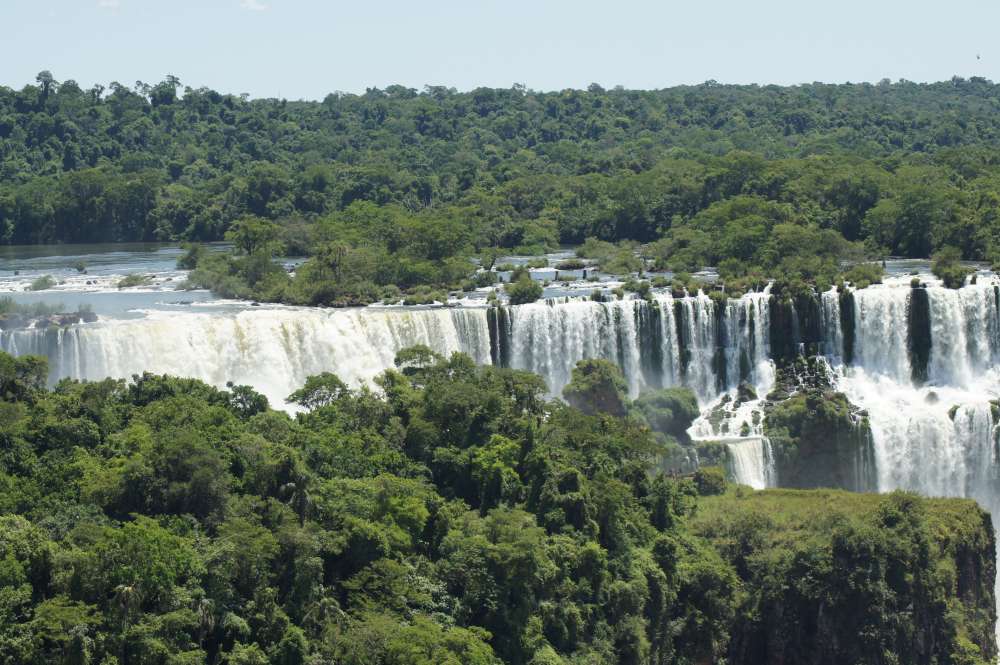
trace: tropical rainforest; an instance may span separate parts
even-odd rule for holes
[[[198,381],[145,374],[128,380],[62,381],[49,391],[44,358],[0,356],[0,663],[7,665],[73,664],[388,665],[799,663],[986,663],[995,660],[994,543],[989,517],[973,501],[796,490],[753,491],[727,485],[720,468],[706,467],[683,477],[661,472],[660,459],[672,447],[687,445],[684,431],[699,411],[690,390],[673,388],[628,401],[619,369],[605,361],[582,361],[561,401],[547,401],[540,377],[518,370],[478,367],[461,353],[445,358],[417,346],[398,353],[394,368],[377,379],[378,391],[349,388],[332,373],[314,376],[288,398],[299,410],[293,418],[244,385],[218,390]]]
[[[357,304],[423,289],[472,288],[473,255],[490,265],[498,252],[538,253],[564,244],[613,243],[598,255],[628,273],[635,243],[656,267],[688,272],[711,264],[733,277],[759,274],[830,283],[844,263],[893,255],[925,258],[942,249],[966,259],[1000,259],[1000,86],[976,77],[936,83],[816,84],[791,87],[706,84],[651,91],[589,89],[539,93],[520,86],[459,92],[445,87],[369,89],[362,95],[335,93],[317,102],[259,99],[187,87],[171,75],[158,83],[83,87],[46,71],[20,90],[0,87],[0,242],[13,244],[139,241],[234,241],[238,256],[208,261],[192,283],[224,294],[303,304]],[[271,256],[312,256],[299,283],[270,268]]]
[[[249,387],[143,373],[124,379],[51,381],[44,357],[0,355],[0,665],[683,665],[760,663],[974,665],[996,662],[995,539],[989,516],[972,501],[818,490],[823,484],[871,490],[852,473],[870,424],[827,377],[824,363],[797,358],[818,343],[814,308],[795,305],[794,289],[772,308],[778,378],[764,423],[785,483],[798,489],[755,491],[726,482],[720,449],[687,438],[700,404],[689,388],[654,389],[630,399],[621,369],[604,360],[580,360],[558,400],[539,375],[409,347],[369,386],[349,386],[332,372],[311,376],[279,405]],[[223,296],[322,306],[442,300],[442,292],[488,287],[500,272],[511,272],[506,296],[512,305],[537,300],[543,289],[522,270],[500,270],[502,257],[575,246],[578,257],[554,268],[573,271],[594,265],[613,274],[672,271],[675,290],[706,266],[714,266],[730,290],[711,293],[716,300],[773,280],[775,296],[788,287],[877,283],[883,256],[934,257],[934,272],[950,287],[966,283],[965,259],[1000,263],[1000,89],[986,79],[781,87],[707,84],[652,91],[477,89],[387,87],[310,102],[262,99],[186,87],[172,75],[159,83],[84,87],[44,71],[20,90],[0,87],[0,244],[182,241],[188,288],[208,288]],[[930,332],[915,342],[914,380],[926,380]],[[0,311],[27,320],[48,310],[7,299]],[[624,288],[648,295],[652,284],[631,279]],[[911,302],[927,301],[917,278]],[[144,275],[128,275],[122,285],[143,285]]]

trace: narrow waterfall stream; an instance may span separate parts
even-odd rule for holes
[[[746,438],[726,442],[730,463],[730,471],[733,477],[741,483],[756,489],[762,489],[775,486],[778,482],[771,443],[767,437],[759,436],[752,436]]]

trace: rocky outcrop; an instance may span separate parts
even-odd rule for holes
[[[819,296],[813,293],[784,298],[775,297],[770,300],[770,344],[772,356],[776,363],[781,365],[793,362],[802,354],[814,354],[818,352],[823,339],[821,307]]]
[[[51,314],[38,316],[18,313],[0,314],[0,330],[13,330],[33,328],[38,329],[45,329],[55,327],[62,327],[84,323],[90,323],[98,320],[98,316],[92,312],[85,312],[63,313]]]
[[[845,363],[849,365],[852,364],[854,357],[855,335],[856,324],[855,317],[855,309],[854,296],[852,291],[842,288],[839,292],[839,302],[840,322],[843,340],[842,356]]]
[[[927,290],[922,286],[914,286],[911,290],[907,303],[908,345],[912,378],[915,383],[921,384],[927,381],[932,340],[930,313],[930,302]]]
[[[845,395],[833,389],[826,364],[816,357],[800,358],[778,369],[777,381],[765,407],[764,432],[771,442],[781,486],[799,488],[838,487],[856,491],[876,491],[875,464],[871,433],[866,413],[850,402]]]

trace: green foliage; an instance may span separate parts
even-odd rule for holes
[[[127,275],[118,281],[117,286],[119,290],[127,288],[137,287],[149,285],[153,280],[150,276],[137,273],[133,273],[128,275]]]
[[[185,249],[184,254],[177,260],[177,267],[180,269],[192,270],[196,268],[199,262],[206,255],[206,249],[201,243],[185,243],[182,247]]]
[[[860,491],[870,491],[863,469],[872,463],[871,433],[866,415],[851,403],[845,395],[833,389],[825,365],[810,358],[779,369],[774,391],[768,397],[764,429],[772,444],[778,470],[784,486],[805,488],[822,487],[839,487]]]
[[[946,245],[958,246],[966,259],[996,256],[998,169],[992,158],[1000,128],[993,106],[997,86],[979,77],[928,84],[911,83],[780,86],[733,86],[710,83],[651,91],[591,88],[556,92],[482,88],[462,93],[442,87],[369,89],[363,95],[331,94],[321,101],[251,100],[206,89],[184,88],[174,76],[155,84],[96,86],[88,90],[47,73],[24,87],[0,89],[0,243],[166,240],[209,241],[229,237],[247,256],[258,250],[261,239],[298,255],[331,240],[363,251],[371,229],[391,255],[405,247],[434,264],[450,253],[469,254],[500,248],[541,251],[566,243],[662,240],[654,256],[677,269],[697,269],[727,258],[763,266],[781,259],[766,247],[775,227],[789,224],[893,254],[924,257]],[[642,269],[626,246],[597,247],[603,269],[624,275]],[[418,275],[433,268],[417,264],[404,271]]]
[[[244,385],[218,390],[197,381],[150,375],[92,383],[65,380],[48,391],[44,360],[0,355],[0,655],[13,663],[203,663],[304,665],[311,663],[438,665],[759,662],[757,644],[781,644],[785,654],[808,654],[828,643],[843,645],[845,663],[898,651],[929,662],[984,661],[993,656],[993,540],[987,516],[971,502],[835,495],[727,494],[721,468],[704,468],[687,478],[656,474],[656,462],[698,412],[689,390],[661,390],[629,404],[619,370],[599,360],[579,364],[566,397],[586,410],[547,400],[541,378],[516,370],[477,366],[461,353],[445,359],[423,346],[399,352],[395,368],[377,379],[378,390],[350,388],[332,373],[312,377],[288,398],[306,410],[293,417],[269,409],[266,400]],[[794,621],[828,612],[837,619],[835,639],[824,643]],[[929,639],[913,640],[917,625]]]
[[[725,473],[721,467],[703,467],[694,473],[694,481],[700,496],[709,496],[723,494],[726,489]]]
[[[870,263],[861,263],[853,266],[844,272],[842,276],[845,281],[849,282],[857,288],[865,288],[873,284],[880,284],[884,273],[884,269],[880,263],[868,262]]]
[[[889,254],[923,258],[944,247],[956,246],[964,259],[993,260],[1000,256],[1000,171],[994,159],[1000,127],[992,106],[997,86],[977,77],[932,84],[757,86],[698,85],[653,91],[603,90],[598,87],[554,93],[480,88],[466,93],[433,86],[419,92],[400,86],[329,96],[321,102],[250,100],[205,89],[184,89],[174,76],[159,83],[83,90],[73,81],[58,82],[49,74],[20,89],[0,88],[0,243],[230,240],[234,255],[212,257],[193,245],[178,263],[192,272],[188,286],[211,289],[224,296],[323,306],[361,305],[406,293],[412,305],[438,301],[442,292],[471,287],[472,256],[485,255],[487,268],[503,250],[537,254],[571,242],[605,272],[626,276],[642,272],[650,260],[659,270],[696,271],[715,264],[729,286],[744,290],[770,277],[794,292],[813,284],[825,288],[843,278],[861,285],[877,282],[876,269],[863,262]],[[308,259],[290,274],[273,259],[283,253]],[[842,265],[864,265],[842,277]]]
[[[949,246],[941,249],[933,255],[931,269],[933,274],[941,280],[947,288],[957,289],[964,286],[966,278],[973,270],[961,265],[961,251],[955,247]]]
[[[523,271],[515,274],[510,283],[507,284],[504,289],[507,295],[509,304],[514,305],[526,304],[537,301],[543,295],[543,288],[541,284],[531,278],[527,273]]]
[[[653,430],[670,436],[685,443],[689,442],[686,432],[693,422],[700,414],[697,398],[690,388],[668,388],[644,393],[632,403],[632,411],[643,418]]]
[[[577,259],[569,259],[558,262],[555,266],[557,270],[564,270],[568,271],[575,270],[581,270],[587,266],[587,262]]]
[[[572,380],[563,388],[563,396],[569,404],[590,415],[604,413],[614,416],[624,416],[627,406],[627,386],[620,368],[609,361],[600,359],[579,360],[572,372]]]
[[[33,291],[49,290],[58,284],[55,278],[50,275],[44,275],[33,280],[28,287],[28,290]]]
[[[989,518],[969,502],[956,501],[928,500],[899,492],[884,496],[831,491],[772,490],[750,493],[737,491],[702,500],[693,524],[695,532],[710,540],[738,573],[745,594],[741,597],[731,629],[732,641],[731,662],[753,662],[761,652],[782,653],[797,662],[873,662],[890,655],[899,662],[951,662],[958,653],[965,662],[987,663],[996,657],[995,646],[981,641],[995,626],[993,612],[973,612],[967,601],[952,594],[953,585],[969,582],[978,594],[982,584],[964,575],[967,566],[978,566],[982,556],[965,551],[956,543],[981,542],[983,526]],[[941,630],[951,635],[946,644],[934,644],[913,637]]]
[[[0,315],[10,314],[15,315],[25,315],[31,317],[42,317],[64,312],[64,306],[61,304],[47,304],[42,302],[28,303],[19,303],[9,296],[0,296]]]

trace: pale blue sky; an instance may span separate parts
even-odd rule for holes
[[[1000,0],[847,0],[819,2],[808,0],[641,1],[637,0],[353,0],[0,0],[0,84],[19,88],[46,68],[59,80],[73,78],[83,87],[114,80],[131,85],[137,80],[155,83],[171,72],[187,85],[261,97],[320,99],[329,91],[362,92],[367,86],[443,84],[465,90],[481,85],[505,88],[516,82],[540,91],[585,86],[593,81],[607,87],[655,88],[714,79],[721,82],[789,84],[816,81],[943,80],[955,74],[1000,79]]]

